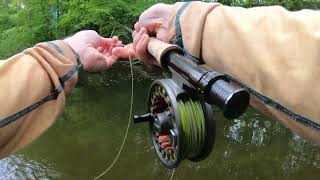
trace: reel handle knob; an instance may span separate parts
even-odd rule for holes
[[[212,84],[209,95],[208,99],[222,109],[224,113],[224,116],[229,119],[233,119],[238,117],[242,115],[246,110],[249,105],[250,101],[250,95],[248,91],[242,88],[236,88],[227,83],[226,81],[222,80],[217,80],[216,82]]]
[[[151,113],[148,113],[144,115],[134,115],[133,119],[135,124],[145,122],[153,122],[154,120],[154,118]]]

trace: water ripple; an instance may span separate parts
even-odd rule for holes
[[[54,179],[59,179],[62,177],[62,173],[60,173],[57,169],[54,164],[51,163],[46,160],[41,160],[41,162],[36,162],[38,161],[28,159],[22,155],[14,155],[8,157],[1,160],[0,161],[0,180],[17,180],[15,179],[24,180],[31,180],[35,179],[39,180]]]

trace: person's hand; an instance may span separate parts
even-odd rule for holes
[[[117,38],[119,37],[107,38],[101,37],[98,33],[92,30],[84,30],[86,31],[81,31],[70,37],[63,40],[67,43],[79,54],[81,62],[83,65],[84,70],[91,72],[97,72],[105,70],[110,68],[115,63],[119,56],[115,56],[112,52],[114,48],[122,46],[122,42]]]
[[[158,62],[148,53],[147,48],[149,41],[150,37],[156,37],[161,40],[167,42],[174,36],[169,30],[169,21],[174,15],[173,5],[161,4],[156,4],[141,14],[138,22],[134,25],[135,30],[133,33],[133,42],[132,47],[134,48],[136,57],[145,62],[145,63],[149,63],[153,64]]]

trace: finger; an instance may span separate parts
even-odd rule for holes
[[[103,47],[114,44],[114,40],[111,38],[103,38],[102,41],[103,42],[99,45]]]
[[[107,55],[107,54],[110,50],[107,48],[106,47],[102,53],[103,55]]]
[[[113,38],[112,36],[113,43],[115,44],[119,41],[119,37],[118,36],[114,36]]]
[[[103,53],[104,49],[104,48],[100,46],[100,47],[97,48],[97,50],[101,53]]]
[[[128,59],[129,56],[128,51],[125,47],[116,47],[118,48],[114,48],[112,51],[112,55],[116,56],[120,58]]]
[[[122,41],[117,41],[119,42],[115,45],[118,46],[123,46]]]
[[[138,32],[137,32],[133,38],[133,46],[135,50],[136,46],[141,39],[141,31],[140,31]]]
[[[133,32],[139,32],[141,28],[139,27],[141,27],[140,22],[136,22],[138,23],[135,23],[134,27],[135,31]]]
[[[110,55],[113,48],[117,47],[122,46],[122,41],[119,41],[119,38],[116,36],[115,36],[111,38],[104,38],[104,44],[102,45],[103,49],[102,52],[98,47],[99,52],[100,52],[105,55]]]
[[[133,48],[133,46],[134,45],[130,44],[124,47],[117,47],[112,50],[112,55],[118,57],[118,58],[129,59],[135,59],[136,57],[135,52]]]
[[[115,36],[111,38],[103,38],[103,44],[106,45],[114,45],[118,43],[119,41],[119,37],[117,36]]]
[[[97,54],[97,61],[95,65],[95,71],[101,71],[106,70],[111,68],[115,61],[116,60],[112,57],[106,56],[102,54]]]
[[[119,57],[114,56],[110,56],[105,59],[105,60],[107,64],[108,64],[107,69],[110,69],[116,62],[118,58]]]
[[[133,45],[134,49],[135,49],[137,45],[141,40],[142,39],[144,34],[146,33],[146,29],[144,28],[140,29],[140,30],[136,35],[133,40]]]
[[[150,40],[149,36],[146,34],[143,35],[143,36],[136,46],[135,50],[136,52],[137,57],[143,61],[146,62],[151,58],[147,50],[147,47]]]
[[[139,24],[140,27],[137,29],[141,29],[144,28],[148,30],[149,34],[157,34],[159,27],[162,25],[163,21],[162,19],[158,18],[156,19],[148,19],[144,21]]]
[[[148,49],[148,45],[150,41],[150,37],[149,36],[145,34],[141,41],[138,44],[136,50],[136,56],[140,58],[139,59],[148,64],[158,64],[158,61],[150,54],[149,53],[147,47]]]
[[[132,36],[133,38],[137,35],[140,30],[138,31],[139,30],[135,30],[134,32],[133,30]]]
[[[142,29],[141,27],[142,34],[148,34],[148,30],[147,29],[143,27]]]

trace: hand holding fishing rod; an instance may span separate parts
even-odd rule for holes
[[[161,67],[169,70],[172,74],[172,78],[168,79],[156,80],[151,86],[149,94],[148,113],[144,115],[134,117],[135,123],[145,122],[149,122],[154,146],[157,153],[162,163],[169,168],[174,168],[178,166],[181,161],[187,158],[192,161],[200,161],[206,158],[211,152],[214,144],[215,136],[215,123],[214,116],[211,105],[215,105],[222,109],[225,117],[231,119],[239,117],[248,108],[250,96],[246,90],[232,86],[228,82],[228,78],[223,74],[213,71],[207,66],[194,61],[184,55],[184,52],[177,46],[166,43],[155,38],[151,38],[147,48],[150,54],[155,57]]]
[[[209,67],[203,64],[200,64],[183,55],[183,51],[177,46],[166,43],[155,38],[151,38],[148,47],[148,51],[156,58],[160,65],[164,68],[170,68],[175,71],[183,77],[187,81],[192,84],[195,88],[203,93],[206,102],[211,105],[216,105],[222,109],[226,118],[233,119],[238,117],[244,113],[247,108],[249,104],[249,94],[246,90],[241,88],[237,88],[229,84],[228,78],[223,74],[214,71]]]

